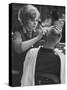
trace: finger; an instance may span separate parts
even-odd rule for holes
[[[40,29],[44,29],[43,28],[40,24],[40,27],[39,25]]]
[[[65,22],[61,19],[60,18],[56,25],[63,27],[64,23]]]
[[[44,36],[48,31],[49,30],[44,30],[43,33]]]
[[[56,24],[55,29],[60,30],[62,30],[62,26],[58,25],[57,26]]]
[[[62,29],[56,29],[54,30],[58,33],[62,33]]]

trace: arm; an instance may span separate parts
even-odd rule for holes
[[[21,35],[18,31],[17,33],[15,33],[13,42],[15,51],[18,53],[21,53],[27,50],[31,47],[38,41],[42,38],[43,35],[42,32],[37,36],[32,39],[26,41],[22,41]]]
[[[38,41],[40,40],[42,36],[38,35],[38,36],[32,39],[22,42],[21,43],[21,48],[24,52],[25,51],[31,47]]]

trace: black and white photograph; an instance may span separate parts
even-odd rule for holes
[[[47,5],[35,4],[17,3],[10,3],[9,6],[9,52],[10,50],[9,55],[9,86],[16,87],[36,86],[43,85],[50,85],[61,84],[65,84],[65,57],[66,53],[65,44],[65,26],[66,22],[65,17],[65,6],[53,5]]]

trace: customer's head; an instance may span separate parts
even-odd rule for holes
[[[22,25],[26,28],[27,28],[28,32],[29,31],[36,29],[37,25],[38,25],[38,21],[40,16],[40,14],[37,8],[32,5],[25,5],[24,7],[19,10],[18,15],[18,19]]]
[[[49,29],[46,35],[46,42],[44,43],[44,47],[50,48],[49,47],[53,48],[60,42],[62,35],[62,31],[61,31],[57,29],[56,30],[54,26],[51,26],[51,29]],[[45,41],[45,37],[44,35],[44,39]]]

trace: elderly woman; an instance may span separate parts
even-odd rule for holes
[[[23,75],[21,81],[21,86],[25,86],[40,85],[53,84],[57,84],[64,83],[65,80],[64,79],[65,76],[64,75],[65,71],[64,73],[65,70],[64,55],[61,51],[55,49],[56,45],[60,42],[62,35],[62,30],[64,23],[65,22],[61,19],[58,19],[58,20],[54,22],[53,26],[49,26],[51,27],[47,28],[48,32],[46,34],[46,39],[45,36],[43,38],[46,42],[45,41],[43,47],[35,48],[30,50],[27,54],[25,59],[23,71]]]
[[[12,76],[13,74],[12,79],[12,85],[18,86],[19,84],[20,86],[20,81],[21,77],[23,70],[22,72],[23,68],[23,63],[25,59],[26,52],[31,48],[34,47],[34,44],[39,41],[42,37],[43,35],[43,31],[42,30],[38,32],[39,33],[35,36],[33,36],[33,32],[36,31],[37,26],[40,19],[40,14],[37,8],[32,5],[25,5],[24,7],[19,9],[18,14],[18,19],[21,25],[21,29],[15,30],[14,34],[13,35],[13,41],[12,39],[13,47],[13,54],[12,61],[13,59],[12,64]],[[15,83],[15,77],[16,79],[15,74],[18,75],[17,80]]]

